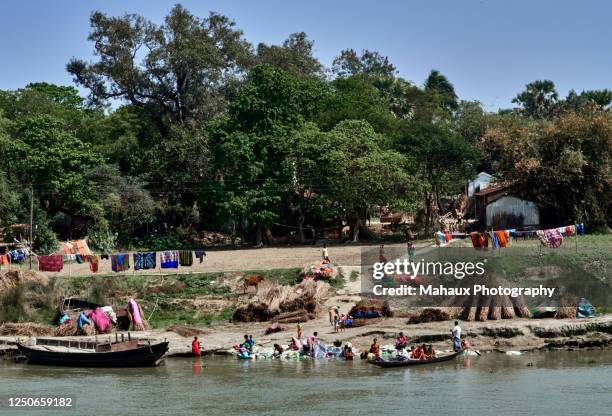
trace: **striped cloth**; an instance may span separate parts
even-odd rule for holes
[[[193,265],[193,254],[191,250],[180,250],[179,253],[179,262],[180,266],[184,266],[188,267]]]

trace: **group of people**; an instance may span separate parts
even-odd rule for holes
[[[347,314],[339,313],[339,306],[334,307],[329,309],[329,317],[330,325],[332,326],[335,333],[342,332],[347,328],[353,326],[353,317]]]

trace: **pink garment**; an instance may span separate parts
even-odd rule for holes
[[[105,333],[109,328],[111,324],[110,318],[108,316],[101,308],[97,308],[88,314],[88,317],[92,320],[95,325],[97,330],[101,333]]]
[[[140,310],[137,303],[136,302],[133,298],[129,298],[128,302],[130,306],[130,309],[134,322],[135,325],[142,325],[143,323],[142,318],[140,314]]]

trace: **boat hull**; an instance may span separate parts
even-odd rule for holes
[[[29,363],[56,366],[81,367],[104,367],[111,368],[134,367],[141,367],[154,366],[159,364],[168,350],[168,341],[148,346],[140,346],[137,348],[121,351],[103,352],[71,352],[47,351],[18,344],[19,351],[28,358]]]
[[[452,360],[464,351],[462,350],[450,354],[432,359],[426,360],[407,360],[403,361],[389,360],[374,360],[370,361],[370,363],[382,368],[390,368],[405,367],[430,364],[443,362]]]

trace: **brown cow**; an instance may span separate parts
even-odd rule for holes
[[[244,278],[243,282],[244,288],[244,293],[247,293],[247,291],[250,286],[254,286],[255,287],[255,291],[257,291],[258,286],[264,279],[262,276],[258,275],[249,275]]]

